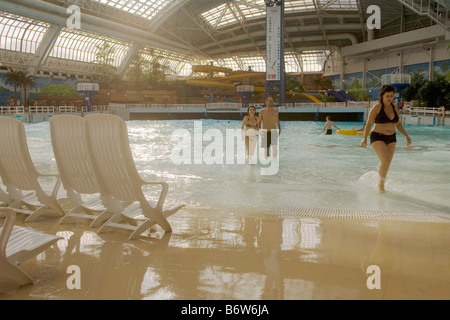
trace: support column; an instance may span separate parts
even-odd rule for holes
[[[434,61],[434,49],[431,45],[429,48],[429,58],[430,56],[429,63],[429,81],[433,81],[434,79],[434,65],[433,67]]]
[[[266,96],[271,93],[279,93],[279,105],[285,103],[286,83],[285,67],[284,46],[284,0],[266,0]]]
[[[340,59],[341,64],[340,69],[340,90],[345,90],[345,56],[344,58],[341,54],[341,61]]]

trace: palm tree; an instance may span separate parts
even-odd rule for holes
[[[104,70],[104,74],[99,78],[100,86],[107,88],[111,88],[111,82],[115,82],[114,76],[116,69],[113,65],[114,61],[114,57],[116,49],[111,44],[104,40],[103,44],[97,44],[96,47],[97,51],[95,54],[95,59],[91,62],[100,65],[103,70]]]
[[[17,103],[17,87],[21,85],[21,81],[22,73],[24,73],[20,71],[16,71],[10,68],[9,67],[9,71],[5,74],[5,84],[8,85],[13,85],[14,87],[14,104],[16,107]]]
[[[24,91],[24,106],[26,107],[28,106],[27,91],[28,88],[32,89],[35,85],[35,77],[24,72],[20,72],[20,85],[23,87]]]
[[[96,45],[97,52],[95,54],[95,60],[91,61],[102,66],[106,69],[110,71],[115,71],[115,67],[113,65],[114,61],[114,57],[116,49],[115,48],[111,46],[111,44],[106,41],[101,45]]]
[[[129,68],[126,73],[128,78],[130,81],[130,85],[138,91],[142,90],[144,88],[144,84],[142,80],[144,72],[144,69],[148,69],[148,61],[140,54],[138,54],[133,60]]]

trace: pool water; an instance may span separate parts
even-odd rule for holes
[[[189,210],[212,210],[229,213],[245,211],[258,213],[265,208],[271,208],[275,211],[284,208],[307,208],[373,210],[449,214],[450,210],[450,140],[450,127],[405,126],[415,148],[407,148],[405,138],[397,133],[397,149],[389,171],[386,187],[387,194],[379,194],[376,187],[378,180],[377,168],[379,161],[372,148],[359,148],[362,136],[347,136],[335,134],[328,136],[321,134],[324,122],[283,122],[279,146],[279,169],[275,175],[261,175],[262,164],[194,164],[175,164],[171,153],[180,143],[171,137],[176,130],[185,129],[194,135],[195,120],[177,120],[173,121],[133,121],[127,122],[131,147],[137,168],[144,179],[150,181],[167,181],[170,185],[167,202],[184,202]],[[50,140],[49,123],[25,124],[31,155],[39,171],[43,173],[57,173]],[[234,121],[201,120],[202,130],[217,129],[225,136],[228,129],[239,129],[242,122]],[[342,129],[360,128],[362,123],[335,123]],[[204,147],[211,143],[204,142]]]

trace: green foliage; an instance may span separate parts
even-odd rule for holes
[[[431,107],[450,106],[450,82],[446,80],[444,76],[438,76],[435,81],[426,81],[423,87],[419,89],[419,100],[424,101],[427,107]]]
[[[112,68],[114,68],[112,65],[114,61],[115,48],[111,46],[111,44],[106,41],[101,45],[96,45],[97,52],[96,52],[95,56],[95,60],[91,62]]]
[[[336,102],[336,100],[333,96],[326,94],[325,95],[321,94],[319,97],[319,99],[323,102]]]
[[[16,71],[10,68],[9,68],[8,72],[5,75],[5,84],[14,86],[14,95],[15,105],[17,105],[17,88],[21,86],[21,79],[23,72],[19,71]]]
[[[419,72],[413,75],[412,80],[411,86],[404,90],[402,94],[403,98],[407,101],[417,101],[425,106],[430,107],[450,106],[450,82],[448,78],[448,74],[444,76],[440,75],[435,75],[435,80],[431,81],[425,80],[425,76]]]
[[[333,84],[331,79],[327,77],[315,76],[314,76],[311,81],[316,90],[324,91],[325,90],[333,88]]]
[[[365,92],[363,89],[362,85],[359,81],[358,79],[354,79],[352,83],[349,87],[347,91],[348,91],[349,95],[359,101],[363,101],[366,100]]]
[[[419,95],[419,90],[424,86],[425,82],[425,77],[423,73],[418,72],[414,74],[413,75],[411,81],[411,85],[404,90],[403,89],[402,96],[405,101],[421,100],[420,96]]]
[[[302,93],[306,91],[300,81],[295,78],[288,75],[287,76],[286,90],[287,92],[291,92]]]
[[[46,87],[41,89],[37,95],[40,96],[77,96],[81,94],[74,88],[69,85],[65,84],[61,84],[59,85],[50,85]]]
[[[35,77],[25,72],[21,71],[16,71],[10,68],[8,72],[5,75],[5,82],[7,85],[9,84],[14,86],[15,100],[15,105],[17,105],[17,88],[24,88],[25,106],[27,106],[27,89],[30,88],[30,89],[34,87],[35,85]]]
[[[184,97],[188,97],[199,96],[200,94],[200,88],[198,87],[188,85],[185,81],[177,81],[175,85],[175,86],[177,92],[177,96]]]

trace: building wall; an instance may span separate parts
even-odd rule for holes
[[[343,58],[336,53],[330,56],[325,65],[325,76],[328,76],[333,82],[335,89],[347,90],[354,79],[358,79],[361,83],[366,91],[367,96],[371,93],[372,97],[377,97],[381,84],[381,77],[386,74],[401,73],[413,74],[417,72],[423,73],[427,79],[432,80],[438,75],[442,75],[447,76],[450,80],[450,54],[447,48],[449,41],[442,41],[432,44],[424,44],[420,46],[384,52],[380,48],[380,52],[355,58]]]

